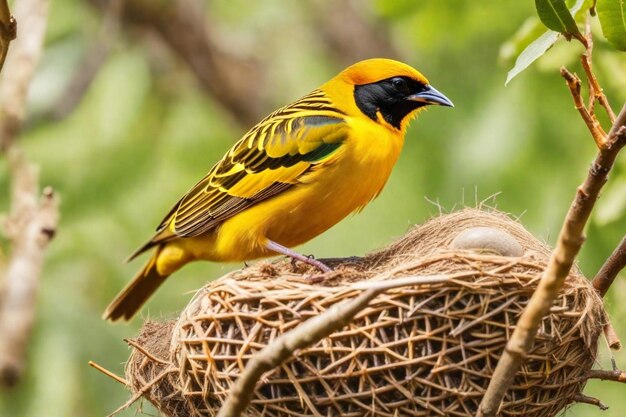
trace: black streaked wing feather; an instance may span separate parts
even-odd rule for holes
[[[338,148],[347,135],[347,126],[344,122],[343,113],[334,108],[321,91],[317,90],[302,99],[271,114],[247,133],[225,156],[221,161],[212,168],[208,175],[187,193],[174,207],[156,231],[163,232],[173,223],[173,231],[176,236],[189,237],[197,236],[210,230],[229,218],[255,204],[287,190],[297,182],[299,177],[316,164],[321,162]],[[258,181],[247,195],[233,195],[228,192],[243,180],[251,178],[250,174],[257,174],[273,170],[293,167],[300,163],[305,163],[302,170],[296,170],[287,181],[263,182],[263,175],[255,175]]]
[[[176,223],[176,234],[179,236],[190,237],[199,235],[208,231],[215,227],[225,220],[244,210],[252,205],[264,200],[285,190],[291,187],[294,184],[276,182],[260,191],[249,198],[245,198],[230,196],[214,211],[205,210],[201,211],[200,215],[193,219],[193,222],[183,222],[180,226]]]

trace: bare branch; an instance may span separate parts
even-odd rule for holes
[[[621,342],[614,328],[610,322],[607,322],[604,326],[603,331],[608,345],[610,349],[615,350],[621,350]]]
[[[609,288],[617,276],[626,266],[626,235],[604,263],[592,282],[593,286],[603,298],[605,296]]]
[[[575,103],[575,107],[579,112],[582,118],[586,124],[593,137],[596,144],[599,148],[603,146],[606,139],[606,135],[597,119],[592,115],[584,105],[581,93],[581,79],[576,75],[571,73],[563,66],[560,71],[561,75],[566,81]]]
[[[608,380],[622,383],[626,383],[626,372],[618,370],[610,370],[612,371],[604,370],[590,370],[585,377],[585,379],[593,379]]]
[[[0,301],[0,385],[9,386],[16,384],[24,368],[24,357],[28,339],[34,321],[38,283],[44,256],[44,250],[55,232],[58,219],[58,202],[51,188],[46,189],[39,201],[38,176],[36,168],[27,161],[15,142],[24,117],[27,92],[42,49],[47,20],[48,0],[22,0],[16,4],[15,13],[24,28],[7,59],[7,64],[0,88],[0,148],[7,157],[11,181],[11,211],[5,226],[5,231],[12,243],[11,254],[2,282],[3,289]]]
[[[581,393],[578,393],[574,399],[574,401],[580,403],[584,403],[596,406],[601,410],[604,411],[608,410],[609,407],[607,406],[598,399],[593,397],[588,396]]]
[[[622,136],[626,135],[625,129],[626,127],[626,103],[621,110],[608,134],[607,141],[608,142],[616,141],[616,136]]]
[[[626,144],[626,105],[625,105],[608,135],[607,139],[603,141],[596,158],[590,168],[585,182],[579,187],[568,212],[549,262],[537,288],[521,316],[497,366],[477,413],[477,417],[490,417],[495,416],[502,400],[531,347],[542,319],[547,314],[564,282],[584,241],[584,229],[595,203],[619,152]]]
[[[15,19],[11,14],[8,5],[7,0],[0,0],[0,71],[1,71],[8,53],[10,42],[16,38],[17,28],[17,24]]]
[[[171,364],[170,362],[160,359],[156,357],[149,352],[142,346],[138,343],[135,341],[131,339],[124,339],[125,342],[132,347],[140,352],[152,361],[157,363],[166,365]]]
[[[44,257],[44,250],[54,235],[58,221],[58,201],[50,188],[45,190],[41,201],[37,200],[38,177],[35,168],[24,159],[19,149],[13,147],[8,157],[12,168],[13,195],[12,200],[12,215],[7,221],[7,227],[12,239],[11,257],[4,278],[4,289],[0,303],[0,334],[4,335],[0,341],[0,385],[11,386],[17,383],[24,368],[24,357],[35,315],[39,278]]]
[[[48,4],[47,0],[25,0],[25,2],[16,2],[15,13],[20,20],[23,33],[15,42],[15,50],[8,58],[7,65],[0,89],[0,150],[7,150],[16,138],[24,116],[26,104],[27,91],[41,53],[46,25],[47,8]]]
[[[151,380],[144,385],[141,389],[134,393],[132,397],[125,403],[119,407],[111,413],[106,416],[108,417],[112,417],[116,415],[127,408],[140,398],[162,379],[169,374],[173,373],[177,373],[180,371],[177,369],[167,369],[157,374],[152,380]],[[120,377],[120,380],[117,382],[129,384],[127,381]],[[118,380],[113,376],[114,374],[109,375],[108,371],[105,370],[104,374]],[[95,368],[99,370],[101,369]]]
[[[92,361],[88,361],[89,367],[90,366],[116,381],[125,386],[130,386],[129,382],[125,379],[108,370],[102,366]]]
[[[607,98],[598,82],[597,78],[592,69],[592,63],[593,41],[591,34],[591,28],[589,16],[587,16],[585,27],[585,37],[586,43],[583,43],[586,49],[585,53],[581,54],[581,63],[589,82],[590,92],[590,96],[589,113],[594,114],[594,104],[596,100],[605,110],[609,118],[611,123],[614,123],[616,117],[614,112],[609,103]]]

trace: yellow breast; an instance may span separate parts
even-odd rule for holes
[[[348,121],[352,129],[346,141],[332,158],[326,163],[319,165],[304,177],[299,184],[269,200],[257,204],[227,220],[215,232],[203,237],[187,239],[183,243],[199,258],[217,261],[240,261],[273,255],[264,248],[267,238],[290,248],[299,245],[322,233],[356,210],[360,209],[379,194],[385,184],[400,153],[404,140],[403,135],[365,118],[357,118]],[[199,245],[191,240],[203,239],[205,244]]]

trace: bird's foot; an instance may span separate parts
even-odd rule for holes
[[[314,266],[320,270],[324,273],[331,272],[333,268],[331,268],[322,262],[316,259],[315,259],[313,255],[307,255],[306,257],[305,255],[306,261],[302,261],[310,265]]]
[[[315,267],[324,273],[332,271],[332,269],[323,263],[317,260],[311,256],[305,256],[290,249],[270,240],[269,239],[265,246],[270,250],[287,256],[291,258],[292,262],[299,261]]]

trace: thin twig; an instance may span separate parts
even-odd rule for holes
[[[582,44],[586,47],[586,51],[581,56],[581,63],[588,80],[590,88],[590,98],[589,111],[593,116],[594,112],[594,104],[596,100],[605,110],[612,124],[615,122],[615,114],[609,102],[592,69],[592,63],[593,41],[591,35],[591,29],[589,15],[586,22],[585,38],[587,42]]]
[[[100,365],[92,361],[89,361],[88,364],[92,367],[109,377],[124,385],[125,386],[130,386],[129,382],[125,379],[108,370]]]
[[[593,379],[608,380],[622,383],[626,383],[626,372],[619,370],[591,370],[586,374],[585,379]]]
[[[574,401],[580,403],[584,403],[596,406],[601,410],[604,411],[608,410],[609,407],[607,406],[598,399],[597,398],[588,396],[581,393],[580,393],[575,396]]]
[[[14,167],[11,171],[14,192],[12,199],[13,210],[6,226],[10,231],[12,239],[11,255],[5,275],[3,276],[4,286],[0,303],[0,379],[0,385],[12,386],[17,383],[23,372],[27,345],[35,317],[39,282],[46,247],[54,235],[58,221],[58,201],[51,189],[47,188],[39,202],[37,196],[37,176],[35,168],[23,159],[20,150],[13,148],[9,156],[10,165]]]
[[[0,386],[11,386],[17,383],[24,369],[25,353],[35,316],[38,285],[45,249],[54,235],[58,220],[58,201],[51,188],[46,188],[40,199],[37,169],[27,161],[16,141],[24,116],[27,92],[42,49],[47,20],[48,0],[24,0],[16,3],[15,13],[24,29],[9,54],[0,89],[0,149],[7,158],[11,183],[11,211],[5,225],[5,234],[11,239],[11,255],[1,280],[3,289],[0,301]]]
[[[603,298],[616,277],[626,266],[626,237],[625,235],[620,243],[604,263],[601,268],[592,281],[593,286]]]
[[[124,341],[135,349],[137,350],[154,362],[159,363],[165,365],[171,365],[171,363],[167,361],[158,358],[153,355],[149,352],[142,346],[135,341],[131,339],[123,339]]]
[[[579,188],[568,212],[546,270],[544,272],[537,288],[518,321],[514,331],[497,365],[484,397],[481,402],[477,415],[479,417],[490,417],[495,416],[508,389],[531,348],[539,326],[544,316],[548,313],[562,286],[584,241],[584,229],[595,203],[619,152],[626,144],[626,103],[606,139],[600,142],[599,151],[589,170],[587,178]]]
[[[585,29],[584,36],[587,41],[586,51],[581,56],[581,62],[587,75],[587,81],[589,92],[588,101],[588,105],[587,107],[590,114],[595,118],[595,107],[596,97],[594,83],[590,80],[589,75],[591,73],[595,77],[591,69],[593,46],[593,39],[591,33],[591,16],[587,14],[585,21]]]
[[[576,75],[571,73],[563,66],[560,71],[561,75],[566,81],[569,89],[574,100],[575,107],[579,112],[592,135],[598,147],[602,147],[606,139],[606,135],[597,119],[592,115],[590,113],[584,104],[581,92],[581,79]]]
[[[17,23],[15,18],[11,14],[9,9],[7,0],[0,0],[0,71],[1,71],[8,53],[10,42],[16,38],[17,30]]]
[[[180,371],[175,368],[167,368],[145,384],[142,388],[133,394],[131,398],[126,401],[126,402],[111,413],[106,416],[108,417],[112,417],[116,415],[130,406],[136,401],[138,400],[146,393],[151,389],[162,379],[167,375],[171,373],[176,373]]]
[[[240,377],[232,388],[228,397],[218,413],[217,417],[239,417],[246,409],[254,393],[256,384],[264,373],[278,366],[288,358],[293,355],[296,350],[304,348],[313,344],[348,324],[355,315],[367,306],[369,302],[383,291],[378,289],[368,289],[353,299],[333,306],[323,313],[307,321],[290,331],[278,337],[250,359]]]
[[[610,322],[609,322],[604,325],[603,331],[608,345],[610,349],[615,350],[621,350],[621,342],[614,328]]]

